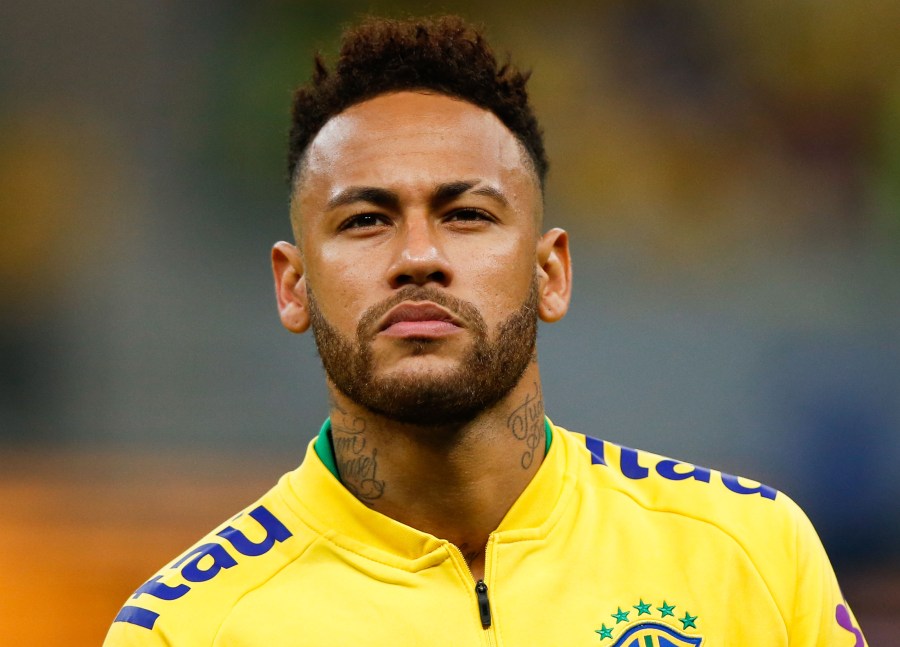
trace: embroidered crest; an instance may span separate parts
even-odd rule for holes
[[[603,622],[600,628],[594,630],[601,642],[612,647],[700,647],[704,638],[696,633],[697,629],[698,615],[692,615],[687,611],[680,617],[681,613],[676,614],[676,605],[663,601],[661,605],[655,606],[640,599],[638,603],[625,610],[620,606],[608,616],[616,622]]]

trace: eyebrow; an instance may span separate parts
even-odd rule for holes
[[[386,209],[399,209],[400,201],[398,194],[394,192],[383,188],[362,186],[352,186],[341,191],[331,198],[326,205],[326,209],[330,210],[342,206],[356,202],[367,202]]]
[[[328,201],[325,209],[329,210],[357,202],[366,202],[385,209],[400,210],[400,197],[396,192],[383,188],[367,186],[351,186],[339,192]],[[438,185],[429,200],[430,207],[434,209],[438,208],[469,192],[491,198],[505,206],[510,204],[501,191],[489,185],[479,186],[481,180],[461,180]]]
[[[470,181],[459,181],[442,184],[438,186],[430,201],[431,208],[437,208],[455,199],[461,195],[470,191],[474,194],[489,197],[499,202],[505,206],[508,206],[508,202],[504,195],[497,189],[489,185],[479,186],[481,180],[472,180]]]

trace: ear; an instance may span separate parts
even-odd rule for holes
[[[298,248],[289,243],[282,241],[274,245],[271,254],[276,296],[280,318],[284,327],[293,333],[302,333],[309,328],[310,323],[306,285],[302,258]]]
[[[538,313],[541,320],[550,323],[560,320],[567,312],[570,300],[572,276],[568,239],[568,235],[563,229],[555,228],[546,232],[538,242],[537,251],[539,291]]]

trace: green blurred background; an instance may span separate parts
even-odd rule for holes
[[[534,72],[530,87],[551,156],[547,225],[568,228],[574,244],[575,290],[571,313],[562,323],[542,328],[539,341],[548,413],[559,425],[765,481],[799,500],[819,530],[872,645],[900,631],[900,210],[900,2],[708,1],[365,3],[348,0],[177,2],[91,0],[75,3],[39,1],[0,4],[0,488],[0,544],[9,581],[30,583],[0,592],[0,630],[26,644],[96,644],[124,597],[167,559],[297,463],[328,410],[313,340],[283,332],[275,311],[268,256],[272,242],[290,237],[284,164],[290,93],[310,72],[311,51],[334,52],[342,26],[365,12],[396,15],[451,11],[485,24],[494,46]],[[36,598],[67,611],[57,623],[32,622]],[[93,590],[89,612],[74,596]]]

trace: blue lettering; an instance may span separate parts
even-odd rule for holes
[[[148,629],[152,629],[159,614],[146,609],[134,606],[125,605],[119,612],[113,622],[124,622],[143,627]]]
[[[605,456],[605,450],[604,441],[585,436],[585,444],[591,455],[591,464],[597,464],[606,465]]]
[[[721,477],[724,484],[730,491],[740,494],[760,494],[763,498],[773,500],[776,498],[777,490],[763,484],[759,484],[754,487],[749,487],[742,485],[737,477],[726,473],[722,473]]]
[[[710,483],[710,469],[695,466],[675,460],[666,459],[659,462],[656,466],[656,470],[660,476],[672,481],[684,480],[690,478],[706,483]],[[682,472],[676,471],[676,467],[684,465],[691,468],[687,471]]]
[[[282,542],[292,536],[291,532],[270,512],[264,506],[259,506],[248,514],[266,530],[266,537],[258,543],[250,541],[242,532],[229,525],[217,534],[221,537],[229,541],[236,550],[247,556],[259,556],[269,551],[276,542]]]
[[[158,581],[163,575],[157,575],[138,588],[134,594],[133,599],[137,598],[143,594],[148,594],[163,600],[174,600],[179,598],[186,594],[191,588],[183,583],[176,586],[170,586]]]
[[[622,473],[627,477],[634,480],[639,480],[645,478],[649,475],[649,470],[645,467],[641,466],[638,461],[639,453],[637,450],[625,447],[621,447],[621,455],[620,462]]]
[[[172,565],[173,569],[181,568],[181,576],[189,582],[199,583],[213,579],[221,570],[231,568],[238,564],[237,560],[229,553],[223,545],[216,543],[206,543],[192,549]],[[278,542],[282,542],[291,537],[292,533],[268,510],[262,505],[248,513],[266,532],[265,537],[258,542],[251,541],[245,534],[232,526],[228,526],[216,534],[228,541],[239,553],[248,556],[259,556],[265,554]],[[183,583],[172,586],[160,581],[163,575],[156,575],[135,591],[131,599],[136,599],[145,594],[167,601],[179,599],[190,591],[191,587]],[[160,614],[137,606],[126,605],[120,611],[114,621],[131,623],[151,630]]]
[[[237,565],[237,561],[228,553],[221,544],[209,543],[200,546],[191,551],[175,564],[176,567],[193,557],[181,570],[182,575],[188,582],[205,582],[216,576],[222,569],[229,568]],[[199,563],[207,557],[211,557],[212,563],[206,568],[201,568]]]

